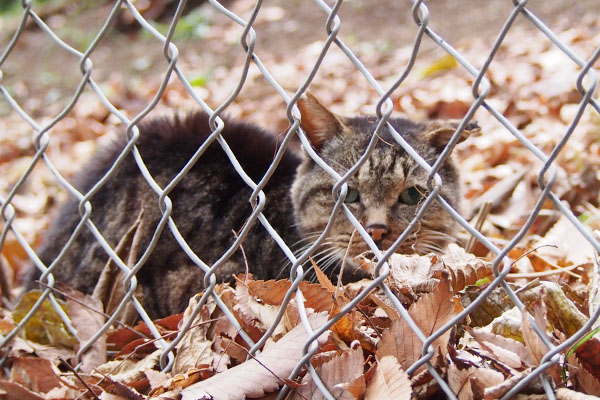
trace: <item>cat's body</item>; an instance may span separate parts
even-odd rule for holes
[[[251,190],[242,180],[218,143],[214,142],[168,196],[173,201],[172,216],[179,232],[199,258],[210,266],[227,251],[253,211],[249,201]],[[348,182],[350,189],[346,198],[347,205],[382,249],[389,247],[414,216],[426,186],[427,174],[404,151],[387,132],[383,132],[368,160]],[[332,194],[333,179],[306,156],[289,148],[265,188],[266,204],[262,212],[271,225],[292,249],[304,249],[318,237],[328,220],[335,200]],[[141,175],[132,155],[129,155],[106,183],[91,199],[93,209],[91,219],[107,241],[126,263],[131,256],[137,261],[150,241],[162,215],[158,206],[158,197]],[[191,261],[175,240],[169,228],[165,227],[152,253],[136,276],[143,291],[143,305],[151,317],[164,316],[182,311],[191,296],[203,289],[203,271]],[[182,119],[158,119],[141,125],[137,146],[148,170],[163,189],[180,171],[210,133],[207,115],[194,112]],[[330,113],[311,96],[298,103],[302,112],[302,126],[313,146],[326,162],[341,174],[351,167],[362,154],[376,125],[375,118],[341,118]],[[238,250],[215,271],[218,280],[231,280],[233,275],[249,270],[258,280],[279,277],[286,260],[283,252],[258,220]],[[55,278],[87,293],[92,292],[108,259],[108,255],[85,226],[70,248],[53,269]],[[260,181],[275,155],[279,138],[254,126],[227,121],[222,134],[242,167],[255,182]],[[315,252],[315,258],[330,272],[347,257],[348,277],[363,275],[355,266],[351,258],[369,249],[341,211],[334,218],[331,231],[323,247]],[[421,222],[421,227],[410,235],[400,250],[425,252],[442,246],[454,229],[454,223],[438,204],[434,204]],[[426,161],[433,163],[449,137],[450,129],[400,118],[392,120],[392,124]],[[78,203],[71,199],[61,210],[39,252],[40,257],[47,266],[56,258],[79,222]],[[104,175],[123,148],[123,143],[116,143],[96,156],[77,178],[76,187],[86,193]],[[440,172],[444,184],[441,193],[453,206],[458,207],[459,197],[457,170],[452,161],[447,161]]]

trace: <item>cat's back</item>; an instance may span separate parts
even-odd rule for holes
[[[167,188],[193,157],[198,156],[195,163],[167,193],[172,205],[170,215],[182,237],[203,262],[210,266],[228,250],[252,213],[249,201],[252,191],[233,165],[238,164],[255,184],[260,181],[275,157],[281,138],[254,125],[225,119],[221,135],[234,157],[232,161],[216,138],[210,143],[213,138],[208,116],[201,111],[180,116],[156,118],[140,124],[136,144],[143,166],[162,189]],[[140,259],[165,214],[166,205],[159,206],[159,194],[154,191],[144,177],[133,153],[121,156],[127,144],[123,136],[101,150],[74,179],[75,187],[83,193],[87,192],[106,176],[106,181],[90,199],[92,207],[91,220],[106,241],[124,261]],[[202,289],[203,271],[186,255],[170,230],[166,226],[147,261],[137,275],[138,283],[153,296],[167,290],[163,295],[177,300],[177,304],[145,298],[145,305],[154,315],[166,315],[181,310],[181,302]],[[91,292],[109,259],[101,244],[85,226],[53,269],[55,278],[85,292]],[[292,242],[296,240],[292,217],[287,211],[292,207],[288,192],[301,156],[288,149],[264,189],[267,200],[263,213],[282,237]],[[276,267],[271,260],[282,258],[282,254],[264,228],[257,221],[244,244],[245,260],[239,250],[218,269],[218,280],[228,280],[233,274],[243,272],[246,262],[256,276],[272,276]],[[41,260],[47,265],[53,263],[80,222],[79,202],[72,197],[60,210],[39,252]],[[133,250],[126,242],[131,229],[138,232],[139,242]]]
[[[215,134],[217,130],[230,149],[235,159],[252,180],[257,181],[263,177],[265,171],[271,166],[281,139],[275,134],[262,129],[255,125],[225,118],[222,128],[216,126],[214,131],[210,128],[208,115],[200,110],[182,115],[162,116],[143,122],[139,125],[139,135],[135,143],[143,161],[152,175],[159,178],[162,174],[175,176],[197,152],[201,152],[197,163],[204,164],[204,168],[210,168],[215,162],[223,163],[222,168],[214,169],[229,172],[232,162],[219,143]],[[120,154],[124,151],[127,144],[123,133],[110,144],[98,152],[75,178],[75,186],[82,192],[89,190],[104,176]],[[287,176],[289,171],[293,172],[302,159],[297,152],[290,150],[285,153],[275,174]],[[140,170],[132,155],[127,157],[118,173],[131,172],[137,175]]]

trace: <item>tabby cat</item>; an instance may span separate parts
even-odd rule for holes
[[[251,214],[250,189],[236,171],[220,145],[214,141],[168,196],[172,201],[172,217],[179,233],[203,262],[210,266],[227,251]],[[385,249],[400,235],[414,216],[426,192],[427,174],[397,143],[385,129],[380,135],[370,156],[350,180],[345,200],[346,204],[380,248]],[[309,247],[325,228],[335,201],[332,191],[334,180],[308,156],[290,146],[264,189],[266,204],[262,212],[270,224],[292,249],[299,252]],[[157,195],[142,176],[131,153],[91,199],[92,207],[91,219],[105,239],[130,267],[138,261],[152,237],[161,217]],[[183,311],[191,296],[202,290],[204,273],[184,252],[167,225],[163,231],[151,254],[136,275],[142,304],[152,319]],[[174,178],[210,134],[207,114],[196,112],[182,117],[155,119],[141,125],[137,147],[150,173],[163,189]],[[297,103],[301,112],[301,126],[314,149],[339,174],[345,173],[362,155],[375,129],[377,120],[372,117],[344,118],[331,113],[309,93]],[[283,252],[258,221],[250,229],[241,246],[215,272],[217,280],[224,281],[248,269],[257,280],[278,277],[286,259]],[[54,278],[84,292],[91,293],[108,263],[108,255],[87,227],[83,228],[53,268]],[[260,181],[276,154],[279,138],[252,125],[226,120],[222,135],[243,168],[254,182]],[[346,281],[364,276],[352,258],[369,249],[342,212],[338,212],[323,246],[315,251],[314,258],[332,276],[344,260]],[[396,117],[389,122],[428,163],[433,164],[456,128],[456,123],[440,121],[416,122]],[[435,202],[424,216],[419,227],[409,235],[398,251],[424,253],[441,249],[452,237],[455,227],[451,217]],[[48,266],[56,259],[80,221],[77,201],[72,197],[60,210],[39,252],[41,260]],[[85,194],[107,173],[125,144],[122,139],[102,150],[77,176],[75,186]],[[460,198],[457,167],[450,158],[439,171],[444,184],[440,193],[457,210]],[[465,134],[478,128],[472,123]],[[39,278],[39,271],[30,280]]]

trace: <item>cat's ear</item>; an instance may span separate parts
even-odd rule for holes
[[[461,120],[434,120],[427,123],[427,131],[425,137],[429,144],[441,151],[443,150],[460,124]],[[476,121],[470,121],[462,132],[457,143],[459,143],[463,141],[471,135],[480,132],[481,129]]]
[[[307,91],[304,96],[300,98],[297,104],[301,114],[301,119],[300,126],[307,136],[312,145],[317,151],[321,149],[324,143],[333,137],[342,134],[344,129],[344,125],[339,117],[338,117],[321,104],[313,94]]]

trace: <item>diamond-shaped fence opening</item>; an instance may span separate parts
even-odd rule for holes
[[[157,370],[182,372],[182,358],[200,319],[223,318],[231,324],[212,350],[243,364],[240,353],[264,370],[275,352],[264,343],[274,337],[276,349],[283,352],[294,339],[300,343],[288,368],[268,372],[279,379],[259,393],[280,389],[279,399],[294,388],[299,396],[334,398],[344,391],[371,399],[386,372],[425,376],[450,398],[465,395],[461,372],[477,365],[454,346],[451,352],[438,346],[499,295],[524,314],[522,340],[532,349],[519,366],[500,360],[493,379],[474,375],[468,386],[473,397],[507,398],[536,386],[554,399],[560,379],[559,366],[572,361],[567,352],[598,324],[597,299],[590,294],[588,311],[577,326],[549,336],[544,306],[522,294],[527,285],[512,285],[511,269],[539,248],[557,243],[532,238],[530,232],[557,232],[559,222],[569,237],[564,243],[589,243],[587,264],[559,265],[580,278],[583,268],[593,268],[593,254],[600,246],[590,227],[598,197],[578,198],[583,190],[599,190],[595,158],[600,153],[592,132],[599,122],[600,105],[594,97],[600,44],[594,35],[575,25],[555,31],[543,23],[525,1],[501,2],[502,25],[494,34],[497,39],[479,40],[474,30],[469,42],[455,47],[435,25],[445,18],[426,2],[373,5],[373,13],[412,19],[412,46],[361,38],[347,30],[346,19],[357,25],[353,3],[314,1],[295,10],[262,2],[209,0],[196,8],[173,2],[145,5],[123,0],[86,10],[104,18],[93,35],[75,45],[69,32],[69,7],[51,2],[43,6],[24,1],[0,57],[3,134],[1,204],[2,291],[8,307],[17,292],[6,271],[23,274],[27,265],[39,271],[40,295],[29,302],[33,306],[2,328],[0,344],[5,365],[17,356],[10,352],[15,340],[54,309],[54,322],[78,342],[73,369],[90,373],[90,356],[117,326],[126,325],[125,317],[144,320],[146,339],[156,347]],[[474,298],[427,326],[409,305],[411,290],[401,293],[393,279],[398,264],[393,251],[402,249],[437,206],[462,228],[466,249],[485,256],[491,272]],[[209,167],[204,156],[210,144],[220,149],[249,196],[232,200],[251,205],[248,217],[218,259],[210,262],[195,252],[187,234],[172,216],[179,206],[169,197],[182,188],[191,168]],[[389,249],[379,250],[374,232],[348,202],[355,177],[370,164],[380,138],[390,136],[390,144],[429,178],[416,210]],[[289,242],[268,211],[274,206],[265,192],[285,165],[287,152],[300,149],[333,180],[331,214],[305,246]],[[119,294],[91,333],[77,326],[62,300],[74,297],[54,281],[54,274],[84,236],[118,276]],[[192,299],[177,331],[166,332],[163,322],[154,321],[138,289],[146,283],[143,269],[162,239],[168,236],[202,277],[197,283],[202,295]],[[315,314],[314,289],[304,279],[327,245],[329,232],[342,215],[355,229],[349,240],[363,240],[370,254],[371,279],[350,295],[328,289],[335,298],[326,319]],[[364,150],[349,169],[331,163],[301,126],[302,102],[310,88],[335,107],[362,112],[368,103],[373,132]],[[203,144],[190,149],[177,174],[165,181],[159,170],[151,170],[137,144],[147,133],[138,126],[174,107],[183,116],[193,107],[208,114],[202,129],[211,130]],[[262,227],[282,256],[279,278],[290,277],[274,303],[250,300],[257,286],[225,288],[218,281],[257,227]],[[280,131],[271,163],[257,180],[248,169],[230,139],[226,139],[227,115],[268,125]],[[130,183],[152,189],[136,221],[118,242],[91,205],[100,196],[118,212],[132,212],[109,196],[130,160],[137,176]],[[417,150],[391,120],[394,109],[430,118],[456,117],[441,153],[434,158]],[[49,203],[69,196],[75,199],[79,222],[63,236],[64,244],[53,260],[41,260],[36,253],[49,222]],[[106,130],[120,131],[119,150],[83,191],[73,181],[74,164],[97,150],[95,142],[108,142]],[[19,54],[33,36],[55,47],[45,83],[12,64],[28,62]],[[458,153],[467,158],[460,163],[472,208],[461,211],[441,193],[449,184],[443,167]],[[407,360],[384,361],[382,346],[401,330],[418,343]],[[360,374],[333,377],[333,369],[343,370],[341,358],[353,359],[361,347],[375,358],[358,360]],[[351,346],[339,358],[321,353],[324,332]],[[344,336],[344,327],[355,322],[363,314],[370,324],[372,344],[368,345],[364,335]],[[366,302],[398,318],[380,333],[382,314],[369,321]],[[157,216],[143,247],[136,248],[145,212]],[[582,392],[598,381],[590,356],[578,367],[591,377],[577,387]],[[250,325],[243,315],[268,304],[270,317]],[[291,38],[299,32],[312,38],[318,20],[320,41],[296,46]],[[262,34],[271,36],[278,52],[283,42],[287,50],[272,56],[261,44]],[[477,118],[484,130],[465,144],[458,144]],[[294,338],[280,336],[290,320],[295,320]],[[305,27],[289,16],[295,12],[311,16]],[[480,360],[491,360],[492,347],[478,348]],[[361,364],[369,362],[378,369],[364,375]],[[182,393],[194,397],[205,387],[199,386]],[[393,31],[393,27],[374,26],[368,32]],[[442,301],[428,293],[422,301]],[[488,176],[476,163],[493,169]],[[483,335],[469,326],[467,335]],[[549,67],[553,78],[541,80]],[[291,381],[300,377],[303,385],[295,387]],[[280,283],[265,283],[272,292]],[[60,151],[73,154],[66,162]],[[518,349],[525,349],[523,343],[512,340]],[[444,283],[448,274],[435,275]]]

